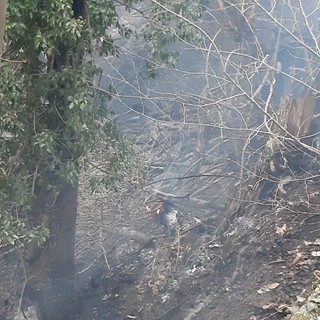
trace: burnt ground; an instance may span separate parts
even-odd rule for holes
[[[169,319],[221,319],[283,319],[288,311],[287,306],[291,305],[302,290],[310,288],[318,273],[320,259],[316,256],[319,249],[320,220],[319,215],[320,197],[319,185],[320,177],[310,175],[297,177],[284,186],[285,192],[248,206],[239,210],[229,221],[222,234],[217,237],[217,229],[225,211],[212,210],[198,211],[185,204],[188,200],[177,200],[170,210],[177,210],[177,223],[169,231],[168,224],[162,222],[164,213],[156,214],[158,202],[153,202],[156,211],[147,214],[145,207],[150,195],[150,190],[140,188],[136,178],[131,178],[118,194],[102,196],[90,203],[88,193],[83,187],[81,199],[77,250],[78,312],[72,319],[140,319],[144,320]]]
[[[235,186],[239,185],[239,169],[228,165],[236,144],[241,144],[238,131],[234,136],[224,132],[224,142],[219,141],[220,131],[209,126],[202,132],[203,125],[217,116],[213,113],[202,114],[192,107],[201,101],[191,103],[190,110],[185,106],[185,102],[174,90],[172,94],[179,102],[165,104],[168,91],[181,85],[180,78],[165,73],[161,84],[148,80],[146,93],[142,94],[144,83],[129,78],[123,85],[121,69],[115,65],[121,76],[106,77],[112,83],[116,83],[115,78],[121,79],[123,95],[131,96],[126,103],[121,96],[115,108],[117,113],[123,112],[124,120],[118,122],[124,133],[133,139],[144,157],[139,157],[147,166],[148,177],[140,177],[139,170],[131,175],[126,175],[120,193],[100,195],[96,198],[88,196],[86,184],[82,185],[79,207],[77,257],[78,314],[71,318],[79,320],[96,319],[185,320],[232,319],[243,320],[282,319],[288,315],[288,307],[294,303],[303,290],[311,288],[313,283],[318,281],[320,224],[319,209],[320,201],[318,161],[314,162],[311,167],[292,174],[292,180],[282,185],[274,185],[270,193],[262,198],[252,197],[233,211],[231,206],[235,192]],[[189,83],[181,91],[191,93],[205,85],[203,79],[195,76],[192,69]],[[191,61],[187,51],[186,57],[179,57],[181,65],[194,65],[200,59],[195,55]],[[139,64],[135,58],[124,63],[127,72],[133,64],[133,72]],[[157,115],[150,115],[144,99],[150,93],[149,109],[156,108]],[[232,36],[221,37],[226,46],[233,46]],[[172,204],[162,210],[160,202],[169,198]],[[204,172],[217,177],[195,178]],[[189,175],[194,177],[185,180],[173,179],[178,176],[184,178]],[[137,106],[131,98],[137,94]],[[229,180],[235,172],[238,179]],[[130,91],[135,84],[137,93]],[[175,222],[170,213],[177,218]]]
[[[281,187],[277,186],[269,196],[258,201],[250,200],[230,215],[230,205],[238,180],[230,180],[228,175],[233,173],[226,160],[232,154],[235,144],[242,145],[237,135],[229,136],[224,132],[224,142],[219,141],[220,131],[210,127],[201,137],[201,129],[206,122],[215,118],[215,114],[205,114],[199,119],[194,116],[199,112],[192,107],[199,105],[192,94],[202,92],[207,83],[197,74],[204,69],[198,56],[193,56],[188,49],[179,59],[181,65],[191,66],[183,76],[172,74],[166,69],[163,80],[133,80],[131,76],[142,68],[136,54],[141,47],[125,47],[134,52],[133,57],[118,64],[112,60],[112,68],[99,63],[106,71],[105,88],[110,83],[117,87],[120,103],[113,109],[127,116],[123,122],[118,121],[122,131],[134,140],[138,150],[143,150],[138,156],[135,171],[123,175],[121,187],[118,193],[105,192],[99,195],[92,195],[87,184],[88,178],[85,173],[80,188],[78,224],[77,228],[75,297],[72,301],[74,312],[65,319],[84,320],[120,320],[129,319],[152,320],[206,320],[211,319],[226,320],[233,319],[242,320],[283,319],[288,312],[287,307],[293,303],[302,290],[309,289],[314,281],[318,281],[320,232],[319,206],[320,202],[318,163],[310,169],[293,176],[293,180]],[[12,261],[5,261],[9,256],[1,260],[6,267],[0,269],[2,300],[6,307],[9,294],[6,279],[15,265],[19,265],[19,256]],[[184,177],[203,172],[213,174],[222,172],[226,178],[169,180],[151,185],[155,180],[168,179],[177,176]],[[230,52],[244,44],[225,34],[220,38]],[[162,117],[151,115],[146,111],[151,105]],[[173,204],[162,209],[160,201],[171,199]],[[185,91],[192,97],[189,111],[186,106]],[[21,286],[11,287],[12,295],[19,296]],[[171,211],[178,220],[171,222],[166,218]],[[177,102],[167,100],[169,92]],[[216,65],[215,73],[219,75],[219,69]],[[150,97],[149,105],[144,101]],[[170,91],[177,88],[182,92]],[[114,76],[110,70],[117,71]],[[200,64],[198,71],[196,61]],[[21,275],[23,286],[23,269]]]
[[[284,319],[288,312],[288,307],[294,303],[303,290],[308,290],[319,281],[320,223],[319,215],[320,197],[319,183],[320,179],[316,165],[312,174],[297,176],[283,187],[282,191],[256,203],[250,202],[233,215],[221,233],[221,224],[227,210],[195,208],[187,199],[174,199],[170,205],[161,206],[162,197],[150,193],[154,190],[146,187],[147,179],[136,171],[129,176],[125,175],[119,193],[105,193],[95,196],[89,192],[85,177],[83,177],[80,193],[76,254],[76,296],[70,302],[75,310],[64,318],[78,320],[99,319],[118,320],[132,319],[149,320],[237,319],[241,320]],[[19,297],[23,283],[23,271],[20,285],[12,286],[12,280],[19,271],[19,257],[7,255],[1,258],[6,267],[0,268],[2,309],[7,308],[10,301],[5,299],[9,295]],[[175,212],[177,223],[169,224],[163,212]],[[30,317],[26,311],[27,319],[39,319]]]

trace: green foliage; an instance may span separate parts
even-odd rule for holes
[[[29,217],[33,210],[32,206],[37,196],[37,189],[53,190],[57,195],[65,185],[76,185],[81,167],[85,162],[89,153],[102,143],[105,154],[104,183],[107,187],[113,187],[118,176],[118,172],[127,164],[128,150],[114,124],[110,123],[111,115],[104,100],[93,90],[93,77],[99,71],[90,61],[89,54],[92,53],[93,39],[104,37],[108,28],[119,25],[113,1],[105,0],[88,1],[88,7],[78,19],[73,18],[72,1],[68,0],[21,1],[11,0],[8,7],[8,18],[6,26],[4,62],[0,63],[0,140],[0,220],[1,224],[0,235],[0,244],[25,242],[36,237],[43,238],[47,229],[29,223]],[[108,40],[108,46],[102,44],[99,49],[105,53],[114,52],[112,41]]]
[[[32,202],[32,195],[30,191],[29,179],[26,178],[27,174],[22,174],[18,175],[12,175],[5,181],[4,175],[0,176],[1,183],[6,182],[4,185],[6,187],[1,186],[0,201],[0,219],[1,223],[0,228],[0,245],[10,244],[14,244],[18,242],[27,243],[35,239],[39,244],[44,242],[48,235],[48,230],[40,226],[31,227],[29,224],[29,220],[27,214],[31,208]]]
[[[93,191],[98,191],[100,185],[115,189],[122,170],[130,165],[130,151],[112,120],[112,113],[107,109],[108,97],[93,89],[93,78],[99,71],[93,63],[93,56],[97,51],[101,54],[119,54],[106,30],[117,28],[121,36],[129,36],[132,32],[120,23],[113,0],[97,0],[87,1],[87,6],[76,19],[73,13],[72,0],[44,0],[40,1],[26,0],[10,0],[8,6],[4,54],[0,66],[0,222],[0,244],[30,241],[38,237],[40,242],[47,233],[47,229],[30,222],[34,204],[40,190],[52,190],[56,196],[67,185],[73,186],[77,183],[80,170],[88,161],[88,156],[96,150],[103,151],[104,166],[99,168],[102,174],[92,177],[91,184]],[[200,15],[196,1],[175,1],[163,0],[158,3],[152,2],[150,21],[145,39],[148,43],[149,54],[152,59],[164,61],[176,65],[177,54],[172,52],[170,45],[178,38],[196,42],[199,37],[194,27],[188,21],[196,21]],[[130,9],[138,0],[124,0],[123,5]],[[154,72],[155,65],[149,65]],[[164,50],[168,44],[170,49]]]
[[[315,320],[319,319],[320,309],[320,288],[317,278],[310,290],[303,290],[296,302],[286,308],[289,310],[290,314],[283,319],[288,320]]]

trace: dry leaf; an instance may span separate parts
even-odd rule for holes
[[[286,232],[287,228],[286,224],[285,224],[281,227],[276,226],[276,232],[275,230],[276,234],[277,234],[281,236],[284,236],[282,235]]]
[[[262,306],[262,308],[263,310],[274,309],[274,304],[266,304]]]
[[[302,257],[302,253],[298,252],[295,257],[292,263],[294,265],[295,265],[300,261]]]
[[[278,287],[279,285],[279,283],[271,283],[269,284],[264,286],[258,290],[259,295],[260,294],[263,294],[272,290]]]
[[[306,259],[308,260],[302,260],[297,264],[300,266],[306,265],[306,266],[315,264],[316,262],[316,260]]]
[[[111,296],[111,294],[105,294],[102,299],[102,301],[107,301]]]
[[[277,312],[282,312],[289,306],[286,304],[279,304],[279,305],[272,303],[268,304],[266,304],[262,306],[263,311],[264,310],[273,309],[279,311]]]
[[[311,254],[312,256],[316,257],[320,257],[320,251],[312,251]]]
[[[272,284],[268,284],[266,287],[267,289],[272,290],[278,287],[279,285],[279,283],[270,283]]]
[[[319,246],[320,244],[320,239],[316,239],[314,242],[310,241],[304,241],[304,245],[309,246],[307,245],[312,245]]]

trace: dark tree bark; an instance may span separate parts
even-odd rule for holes
[[[7,0],[0,0],[0,56],[1,58],[3,47],[3,43],[5,27],[6,10],[7,8]]]
[[[224,213],[224,219],[217,225],[216,234],[222,237],[236,216],[256,210],[261,203],[267,204],[270,199],[281,198],[283,191],[283,184],[289,175],[295,177],[308,172],[314,168],[317,170],[318,165],[316,160],[319,156],[303,145],[313,146],[314,140],[318,138],[320,125],[319,118],[315,115],[320,114],[320,104],[315,94],[309,91],[305,96],[284,101],[280,107],[276,118],[277,124],[271,125],[272,135],[262,151],[261,160],[257,166],[245,180],[236,187],[231,201],[225,206]]]
[[[25,253],[25,258],[29,280],[26,293],[31,299],[36,301],[40,307],[40,313],[45,320],[56,320],[66,318],[69,313],[72,313],[72,309],[74,270],[75,229],[77,212],[77,202],[78,186],[69,186],[64,187],[55,200],[54,193],[40,189],[37,195],[37,199],[33,208],[32,216],[36,224],[41,224],[50,229],[50,236],[48,241],[40,248],[36,243],[30,244]]]
[[[76,224],[78,187],[66,186],[61,192],[50,214],[52,216],[50,229],[52,234],[49,244],[48,268],[51,284],[44,289],[43,294],[44,309],[48,320],[57,320],[65,318],[72,312],[74,269],[75,226]]]
[[[72,8],[74,15],[73,17],[76,18],[82,17],[85,18],[86,16],[86,1],[84,0],[74,0],[72,6]]]
[[[46,244],[41,248],[35,243],[26,248],[25,259],[28,271],[28,278],[30,279],[26,293],[40,305],[40,320],[56,320],[67,319],[72,313],[74,286],[74,262],[75,234],[77,210],[78,182],[74,186],[66,185],[57,195],[52,191],[46,190],[46,185],[60,186],[54,173],[50,167],[50,158],[42,162],[41,169],[42,174],[35,192],[36,199],[31,214],[34,225],[43,225],[49,229],[50,236]],[[65,106],[60,104],[65,100],[60,90],[50,92],[49,102],[53,103],[60,109],[58,118],[50,117],[46,126],[56,129],[57,134],[61,133],[61,140],[65,139],[63,135],[65,123],[61,119]],[[82,54],[74,51],[62,43],[58,48],[58,53],[52,59],[52,67],[58,73],[64,66],[76,67],[72,62],[72,54]],[[75,18],[86,16],[86,9],[85,0],[74,0],[72,6]],[[56,148],[62,162],[67,162],[74,157],[64,145],[57,145]],[[52,72],[51,67],[46,72]]]

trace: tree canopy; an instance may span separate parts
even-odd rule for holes
[[[108,30],[116,28],[121,36],[130,36],[130,30],[121,24],[116,6],[120,4],[130,10],[136,1],[128,0],[121,2],[106,0],[96,0],[87,2],[83,0],[23,1],[11,0],[8,6],[4,47],[0,67],[0,132],[1,136],[0,159],[0,217],[1,221],[0,244],[28,241],[36,236],[43,242],[47,234],[41,226],[33,225],[29,218],[37,194],[44,189],[51,193],[53,203],[63,186],[76,184],[81,167],[85,164],[86,156],[98,146],[104,151],[105,161],[104,176],[98,179],[92,178],[91,184],[94,190],[101,184],[111,188],[115,186],[119,171],[129,162],[129,154],[127,146],[112,120],[112,113],[107,106],[108,96],[93,87],[93,78],[100,73],[94,62],[95,55],[114,55],[119,53]],[[197,19],[200,14],[196,9],[197,2],[176,1],[172,3],[152,1],[151,7],[150,22],[144,36],[148,43],[149,56],[155,61],[162,59],[174,65],[176,57],[172,52],[164,50],[165,44],[172,42],[177,33],[181,39],[195,34],[186,21],[169,14],[186,12],[189,19]]]
[[[12,1],[8,5],[4,52],[2,56],[0,76],[1,97],[0,108],[1,119],[0,124],[1,141],[0,158],[0,190],[1,206],[0,213],[1,221],[0,242],[4,244],[29,239],[39,234],[41,228],[34,226],[29,233],[28,218],[37,190],[43,188],[57,195],[65,184],[75,184],[86,155],[99,144],[105,151],[107,173],[101,182],[109,186],[114,183],[117,172],[127,160],[125,143],[119,139],[119,133],[111,121],[111,113],[106,106],[104,98],[93,89],[93,77],[98,71],[93,62],[94,47],[99,47],[100,53],[109,54],[114,50],[111,39],[107,36],[106,31],[111,26],[121,27],[118,21],[115,6],[111,0],[91,1],[87,7],[85,1],[72,1],[64,0],[35,2],[31,1]],[[99,39],[94,44],[93,39]]]

